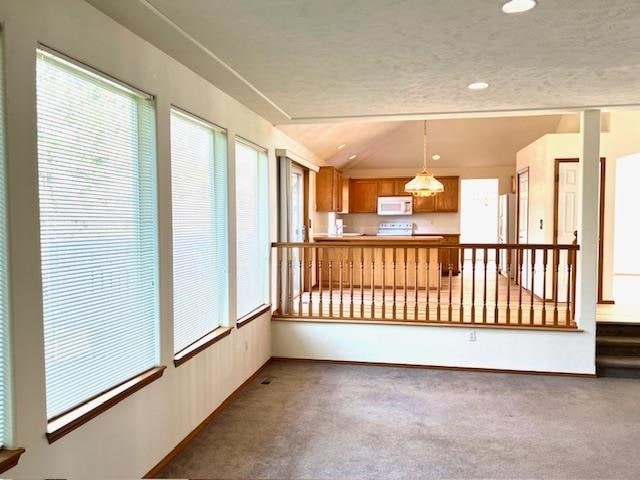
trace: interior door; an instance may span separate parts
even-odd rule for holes
[[[559,244],[569,244],[573,243],[578,226],[577,223],[579,200],[579,163],[572,161],[570,162],[560,162],[558,165],[557,196],[556,233],[556,242]],[[568,253],[565,250],[559,253],[559,269],[557,277],[558,289],[558,301],[562,302],[566,301],[567,293],[567,283],[568,279],[566,266]]]
[[[305,228],[304,201],[304,171],[299,165],[292,165],[291,170],[291,191],[290,230],[289,234],[292,242],[304,242],[306,234]],[[292,262],[295,267],[292,269],[293,283],[293,292],[294,296],[298,296],[301,290],[300,273],[298,268],[296,268],[300,260],[300,254],[299,249],[292,249]]]
[[[529,170],[527,169],[518,173],[518,226],[517,230],[518,234],[518,244],[528,244],[529,210]],[[523,266],[521,273],[518,274],[519,283],[525,288],[530,289],[530,276],[529,269],[524,267],[530,264],[528,251],[521,254],[522,258],[518,257],[516,264],[512,266],[512,273],[521,262]]]

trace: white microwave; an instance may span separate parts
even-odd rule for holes
[[[387,197],[378,197],[377,202],[377,215],[412,215],[413,211],[413,201],[411,196],[389,196]]]

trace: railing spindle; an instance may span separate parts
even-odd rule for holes
[[[325,252],[324,254],[325,248],[318,248],[318,273],[319,279],[318,277],[319,293],[319,309],[318,316],[321,317],[324,315],[323,294],[323,280],[324,282],[323,273],[323,266],[324,258]]]
[[[512,277],[512,259],[513,253],[511,248],[507,248],[507,295],[506,318],[506,323],[510,324],[511,311],[510,302],[511,295]]]
[[[370,285],[371,297],[371,307],[370,314],[371,318],[376,318],[375,307],[375,266],[376,248],[373,248],[371,254],[371,281]]]
[[[531,279],[530,298],[531,296],[530,303],[530,309],[529,324],[532,325],[535,323],[534,307],[535,289],[535,264],[536,250],[532,248],[530,252],[531,256],[531,263],[530,261],[531,269]]]
[[[451,253],[451,248],[447,248],[447,253],[448,275],[448,287],[449,291],[448,300],[448,321],[451,322],[452,320],[452,267],[450,255]]]
[[[553,318],[553,322],[554,326],[558,326],[558,287],[559,281],[558,283],[559,277],[559,251],[555,250],[554,253],[554,263],[553,268],[554,274],[553,297],[554,305]]]
[[[464,261],[465,249],[461,248],[459,252],[460,264],[460,272],[459,276],[460,280],[460,290],[459,321],[460,323],[464,322]]]
[[[440,322],[441,320],[441,287],[442,267],[443,267],[442,263],[438,261],[437,287],[437,321]]]
[[[333,318],[333,259],[331,255],[328,260],[328,271],[329,293],[329,316]],[[335,252],[331,251],[330,253],[332,254]]]
[[[414,313],[413,320],[418,322],[418,303],[419,281],[419,276],[418,272],[419,266],[419,248],[415,248],[414,255],[414,279],[415,283],[414,288]]]
[[[495,293],[494,316],[494,322],[495,324],[499,323],[499,310],[498,306],[499,298],[499,292],[500,258],[501,252],[499,248],[496,248],[495,251]]]
[[[541,315],[542,319],[542,326],[546,325],[546,303],[547,297],[546,299],[547,271],[548,251],[545,247],[543,250],[543,257],[542,261],[543,265],[542,271],[543,275],[542,300],[542,311]]]
[[[566,301],[565,324],[567,326],[569,326],[571,322],[571,283],[572,277],[571,266],[572,262],[571,257],[571,251],[567,249],[567,286]]]
[[[383,247],[382,250],[382,318],[384,319],[387,315],[386,296],[387,298],[386,291],[386,279],[385,277],[387,273],[386,262],[387,264],[387,255],[386,251],[387,249]]]
[[[308,266],[308,284],[309,288],[308,301],[308,316],[313,316],[313,275],[312,271],[313,265],[313,258],[315,249],[309,249]]]
[[[288,315],[293,315],[293,249],[289,248],[287,252],[287,285],[288,311]]]
[[[344,316],[344,309],[343,304],[344,306],[343,291],[344,291],[343,286],[343,272],[344,258],[341,251],[341,255],[339,261],[339,298],[340,296],[339,305],[339,316],[342,317]]]
[[[393,284],[392,291],[393,295],[392,300],[392,319],[395,320],[396,318],[396,290],[397,286],[396,271],[396,248],[392,248],[392,265],[393,279],[392,277]]]
[[[519,283],[518,306],[518,324],[522,324],[522,305],[523,283],[523,274],[522,276],[523,271],[524,253],[524,249],[520,248],[518,252],[518,275],[520,280]]]
[[[426,322],[430,321],[430,287],[431,253],[431,249],[427,247],[426,252],[426,294],[425,317]]]
[[[408,267],[407,248],[405,247],[403,251],[404,282],[403,289],[403,320],[406,321],[407,319],[407,299],[408,277]]]
[[[475,301],[476,279],[476,249],[474,246],[472,249],[472,289],[471,312],[471,323],[475,323]]]
[[[483,283],[483,308],[482,323],[487,323],[487,273],[488,251],[485,246],[483,253],[483,261],[484,269],[483,276],[484,274]]]
[[[303,305],[304,283],[304,253],[305,253],[303,248],[299,248],[298,270],[299,282],[299,288],[298,311],[298,317],[301,317],[303,314]]]

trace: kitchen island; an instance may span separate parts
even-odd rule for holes
[[[451,257],[451,249],[444,247],[430,247],[430,243],[442,245],[445,241],[445,237],[441,235],[402,236],[352,235],[335,236],[323,235],[314,235],[314,241],[321,244],[335,244],[335,248],[326,246],[317,249],[317,277],[324,287],[339,287],[353,283],[353,287],[398,288],[424,288],[437,289],[440,281],[441,274],[449,274],[449,269],[441,259]]]

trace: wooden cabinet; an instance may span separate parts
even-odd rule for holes
[[[436,212],[436,201],[435,203],[436,196],[429,197],[414,197],[413,202],[413,213],[429,213]]]
[[[393,179],[394,181],[394,195],[398,196],[409,195],[405,190],[405,185],[411,180],[411,176],[406,178],[397,178]]]
[[[449,272],[449,268],[451,268],[451,275],[459,275],[460,271],[460,257],[458,249],[443,249],[441,248],[438,255],[440,264],[442,265],[442,276],[448,276]],[[460,234],[451,234],[449,235],[442,235],[443,237],[442,243],[449,244],[459,244]]]
[[[377,182],[378,187],[377,196],[392,196],[396,195],[395,184],[394,179],[391,178],[387,179],[378,179]]]
[[[340,171],[333,167],[320,167],[316,177],[316,208],[318,212],[341,212],[343,209],[343,179]]]
[[[349,213],[377,213],[378,180],[374,179],[352,179],[349,183]]]
[[[435,177],[444,185],[444,192],[435,195],[435,211],[440,212],[458,212],[459,208],[459,176],[445,176],[443,177]]]

